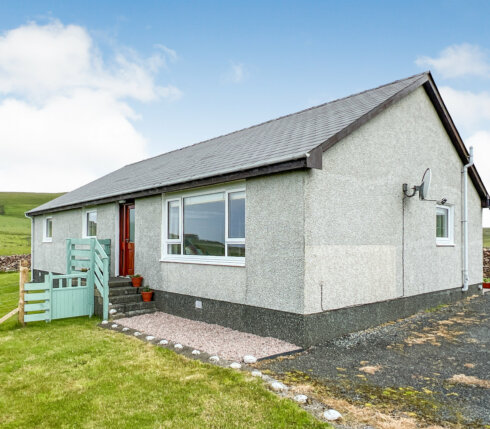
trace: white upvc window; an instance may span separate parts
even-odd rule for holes
[[[183,262],[205,264],[234,265],[245,266],[245,188],[243,184],[229,186],[164,196],[163,203],[162,261]]]
[[[442,246],[450,246],[454,245],[454,207],[449,205],[436,205],[436,244]]]
[[[97,236],[97,210],[92,209],[90,210],[85,210],[83,213],[83,229],[82,234],[84,238],[91,238]]]
[[[49,216],[44,218],[43,223],[43,242],[52,242],[53,230],[53,220],[52,216]]]

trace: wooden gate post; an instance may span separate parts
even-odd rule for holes
[[[24,286],[27,281],[28,271],[27,265],[27,261],[22,260],[19,265],[20,276],[19,277],[19,304],[18,319],[21,325],[25,327],[24,316],[24,307],[25,303],[24,298]]]

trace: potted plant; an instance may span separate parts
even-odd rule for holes
[[[149,286],[144,286],[141,291],[142,299],[144,302],[150,302],[152,299],[153,292],[150,288]]]
[[[131,276],[132,285],[135,287],[140,287],[142,283],[143,278],[140,274],[136,274]]]
[[[485,289],[490,289],[490,278],[483,278],[482,288],[483,287]]]

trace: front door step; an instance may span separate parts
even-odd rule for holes
[[[131,278],[127,277],[111,277],[109,280],[109,287],[129,286],[132,286]]]
[[[140,288],[133,287],[130,279],[126,277],[114,277],[109,280],[109,311],[111,319],[116,319],[144,314],[152,313],[156,311],[155,302],[143,302],[140,293]],[[96,314],[98,314],[97,309],[101,307],[103,300],[97,290],[95,290],[95,302]],[[111,314],[111,310],[115,310],[116,313]]]
[[[131,310],[127,310],[124,312],[119,312],[111,316],[115,320],[118,319],[130,317],[146,314],[153,313],[157,311],[156,307],[154,302],[143,302],[140,304],[146,304],[138,309]]]

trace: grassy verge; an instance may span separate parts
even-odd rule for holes
[[[24,216],[25,212],[57,197],[63,194],[37,193],[0,192],[0,255],[8,255],[30,253],[30,220]]]
[[[0,318],[12,310],[16,308],[18,304],[19,290],[18,281],[19,283],[19,273],[16,272],[12,273],[0,273]],[[12,328],[16,323],[17,315],[15,315],[1,325],[0,327],[4,326],[8,326],[8,328]]]
[[[51,323],[39,322],[20,328],[15,317],[0,326],[0,427],[6,428],[112,427],[123,428],[147,427],[206,428],[326,427],[289,400],[281,399],[264,388],[262,382],[241,372],[221,368],[186,359],[178,354],[96,326],[98,320],[85,318],[57,320]],[[1,311],[5,313],[17,301],[12,292],[17,289],[18,273],[0,275],[0,289]]]

